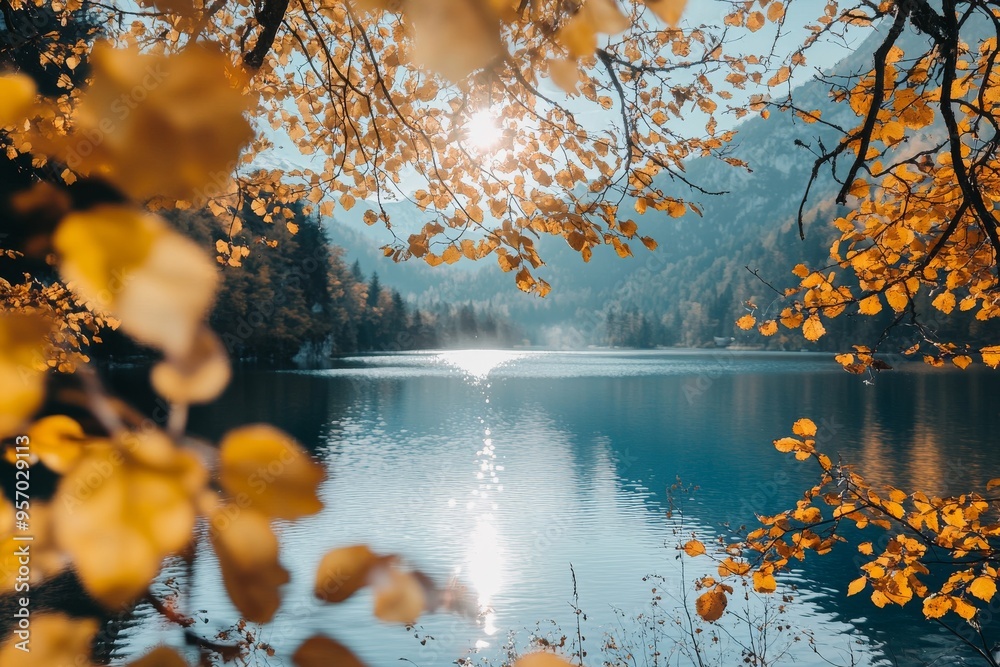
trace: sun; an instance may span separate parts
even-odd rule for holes
[[[493,148],[499,143],[503,136],[503,132],[494,113],[486,108],[471,115],[466,125],[466,141],[479,151],[485,151]]]

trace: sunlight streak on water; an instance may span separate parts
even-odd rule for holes
[[[436,356],[438,361],[462,371],[465,375],[475,383],[481,382],[495,369],[524,357],[524,353],[513,352],[508,350],[456,350],[442,353]]]

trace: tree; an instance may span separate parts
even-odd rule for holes
[[[31,166],[35,201],[61,202],[39,234],[75,300],[164,358],[152,368],[152,385],[171,408],[163,424],[150,426],[123,402],[106,395],[86,366],[79,371],[94,429],[63,414],[37,415],[45,395],[46,367],[74,346],[58,334],[72,318],[8,296],[0,328],[0,430],[21,470],[40,464],[63,476],[52,501],[31,506],[36,535],[33,577],[45,577],[72,563],[89,595],[113,609],[142,598],[163,557],[187,548],[198,516],[206,519],[228,593],[248,621],[267,622],[280,604],[279,586],[287,580],[270,522],[315,513],[322,472],[295,441],[265,424],[235,429],[214,448],[195,447],[185,435],[187,406],[215,399],[230,379],[226,347],[205,323],[225,265],[284,287],[281,277],[254,270],[255,255],[308,237],[297,216],[328,215],[371,201],[361,220],[397,232],[389,203],[406,198],[427,215],[426,223],[383,248],[396,261],[416,257],[432,265],[493,257],[522,290],[544,296],[550,287],[533,273],[542,264],[535,238],[560,237],[587,261],[601,244],[627,258],[636,239],[652,251],[658,246],[634,219],[651,210],[675,217],[700,210],[695,199],[711,191],[685,177],[685,159],[705,155],[742,169],[725,151],[735,132],[719,128],[719,117],[780,110],[840,134],[835,144],[816,140],[813,179],[803,196],[800,231],[824,169],[833,173],[835,202],[851,208],[833,222],[842,234],[825,267],[794,266],[797,285],[775,291],[790,302],[778,318],[759,323],[748,313],[738,324],[773,336],[781,325],[815,341],[825,333],[823,322],[847,312],[874,315],[885,306],[920,328],[917,304],[930,296],[937,312],[974,311],[980,320],[995,318],[998,256],[996,74],[1000,17],[986,0],[830,2],[789,55],[732,53],[738,35],[787,29],[785,2],[731,2],[718,28],[679,24],[683,0],[486,1],[460,0],[260,3],[144,0],[134,4],[68,2],[50,10],[61,26],[83,11],[111,33],[106,43],[36,41],[38,57],[56,67],[88,73],[85,88],[63,71],[52,90],[25,69],[0,77],[0,119],[8,161]],[[977,604],[994,597],[997,501],[980,493],[947,500],[894,490],[881,495],[815,449],[816,425],[804,418],[775,447],[820,464],[821,478],[795,510],[772,517],[743,541],[745,560],[725,556],[719,575],[752,577],[758,591],[774,591],[774,573],[806,550],[831,549],[841,520],[902,530],[851,590],[871,584],[875,604],[923,598],[926,615],[975,618]],[[411,623],[438,598],[432,581],[360,546],[330,552],[317,573],[317,597],[335,604],[374,582],[376,615],[389,622]],[[748,86],[786,87],[818,40],[877,27],[871,61],[846,80],[828,80],[833,95],[855,114],[850,123],[823,118],[794,99],[736,98]],[[85,662],[94,624],[51,614],[35,619],[34,638],[57,661]],[[221,221],[214,263],[201,246],[178,233],[156,211],[206,208]],[[249,118],[268,120],[317,165],[296,169],[260,169],[255,160],[271,143]],[[1000,345],[973,349],[922,331],[932,363],[1000,365]],[[355,659],[328,637],[313,637],[291,659],[300,666]],[[951,578],[935,591],[920,582],[926,543],[950,556]],[[310,280],[294,289],[290,319],[313,305],[332,308],[328,282]],[[882,369],[882,338],[837,357],[851,373]],[[46,3],[0,0],[6,35]],[[648,315],[637,310],[615,316],[615,325],[650,342]],[[250,473],[277,461],[286,463],[264,494],[246,488]],[[387,299],[355,273],[353,302],[382,310]],[[4,528],[4,589],[16,582],[15,529]],[[713,583],[698,605],[711,618],[725,606],[725,584]],[[26,664],[11,639],[0,650],[2,664]],[[25,510],[3,503],[1,526],[13,526]],[[927,37],[916,50],[899,46],[906,30]],[[534,656],[518,664],[566,664],[561,658]],[[679,121],[697,115],[702,129],[683,133]],[[826,519],[814,503],[831,498],[835,516]],[[607,120],[605,127],[587,127],[585,109]],[[86,496],[75,491],[91,478],[102,480]],[[164,615],[182,624],[189,619],[164,606]],[[156,659],[178,662],[166,647]]]

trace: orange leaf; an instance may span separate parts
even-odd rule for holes
[[[847,595],[852,596],[860,592],[864,589],[867,584],[867,577],[863,576],[852,581],[849,585]]]
[[[689,540],[683,547],[683,549],[687,555],[693,557],[706,553],[703,543],[697,540]]]
[[[728,600],[724,592],[717,587],[699,596],[696,601],[696,611],[700,617],[706,621],[711,622],[718,620],[724,612],[728,602]]]

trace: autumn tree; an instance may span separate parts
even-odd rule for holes
[[[746,168],[726,152],[735,133],[719,119],[780,110],[839,132],[835,145],[816,143],[814,177],[831,170],[847,212],[832,222],[842,234],[826,267],[794,266],[797,285],[774,289],[787,303],[778,319],[740,321],[770,336],[783,326],[814,340],[824,335],[823,321],[851,311],[869,316],[886,307],[916,323],[915,296],[930,292],[939,312],[974,311],[980,319],[994,318],[998,240],[995,212],[997,55],[1000,17],[986,0],[827,2],[786,57],[776,53],[795,3],[763,0],[728,2],[716,28],[681,22],[683,0],[617,0],[235,1],[163,0],[120,2],[0,0],[7,36],[34,15],[52,17],[34,36],[39,63],[62,70],[53,89],[42,84],[33,67],[10,58],[0,82],[0,123],[7,160],[34,170],[4,204],[31,220],[49,220],[22,249],[55,266],[61,279],[51,284],[100,325],[107,323],[163,356],[151,371],[152,385],[171,408],[159,423],[103,390],[91,368],[80,367],[77,406],[89,415],[85,423],[61,413],[41,413],[49,366],[68,372],[85,360],[72,316],[6,294],[0,328],[0,432],[20,473],[40,464],[62,476],[52,501],[1,507],[3,589],[16,583],[15,544],[20,533],[33,531],[35,582],[72,566],[89,595],[113,610],[143,599],[165,556],[185,551],[205,526],[227,591],[246,620],[267,623],[281,604],[280,588],[288,579],[271,521],[315,513],[322,470],[292,438],[267,425],[242,426],[211,444],[186,434],[187,406],[214,400],[230,379],[226,347],[205,321],[220,284],[220,267],[239,268],[277,236],[245,226],[244,210],[295,235],[297,211],[327,216],[361,206],[366,224],[383,224],[397,235],[384,254],[438,265],[492,257],[521,290],[544,296],[550,287],[534,273],[542,263],[536,238],[560,238],[587,260],[603,244],[626,258],[639,243],[654,251],[657,243],[639,228],[641,216],[698,214],[697,198],[713,194],[684,175],[688,159],[712,157],[724,168]],[[951,500],[892,490],[882,495],[814,448],[815,425],[804,418],[775,446],[820,464],[820,482],[795,510],[768,518],[720,563],[720,576],[751,576],[759,591],[775,591],[774,574],[795,557],[832,548],[843,519],[901,531],[852,590],[871,584],[875,604],[924,598],[927,616],[975,617],[975,603],[995,594],[995,500],[975,493]],[[424,611],[450,606],[431,581],[395,557],[357,546],[330,551],[317,572],[316,597],[334,604],[373,584],[376,617],[410,624]],[[844,36],[848,30],[879,31],[869,68],[829,82],[833,97],[851,108],[858,122],[841,126],[783,96],[743,92],[758,85],[782,92],[820,40]],[[51,662],[86,663],[95,622],[50,615],[35,618],[34,640]],[[176,232],[159,212],[203,208],[217,217],[223,236],[207,249]],[[929,362],[1000,364],[1000,346],[973,349],[927,336]],[[297,649],[291,660],[300,667],[357,660],[331,638],[316,636]],[[919,583],[928,543],[954,557],[953,577],[937,591]],[[83,12],[105,31],[102,41],[42,39]],[[427,216],[421,229],[395,228],[386,202],[408,200]],[[839,357],[851,373],[880,368],[879,341]],[[265,168],[268,150],[289,141],[306,159],[302,168]],[[714,581],[697,605],[707,619],[721,616],[728,585]],[[264,493],[249,486],[252,472],[277,461],[284,463]],[[904,53],[898,38],[907,30],[927,36],[926,48]],[[746,53],[736,36],[771,33],[760,53]],[[27,665],[12,638],[0,650],[3,665]],[[175,650],[161,647],[146,663],[183,665]],[[520,667],[567,664],[551,654],[519,660]],[[165,617],[189,627],[184,611],[156,601]],[[190,632],[207,654],[222,649]],[[698,130],[684,133],[678,122],[698,118]],[[815,505],[818,500],[834,507],[829,519]]]

